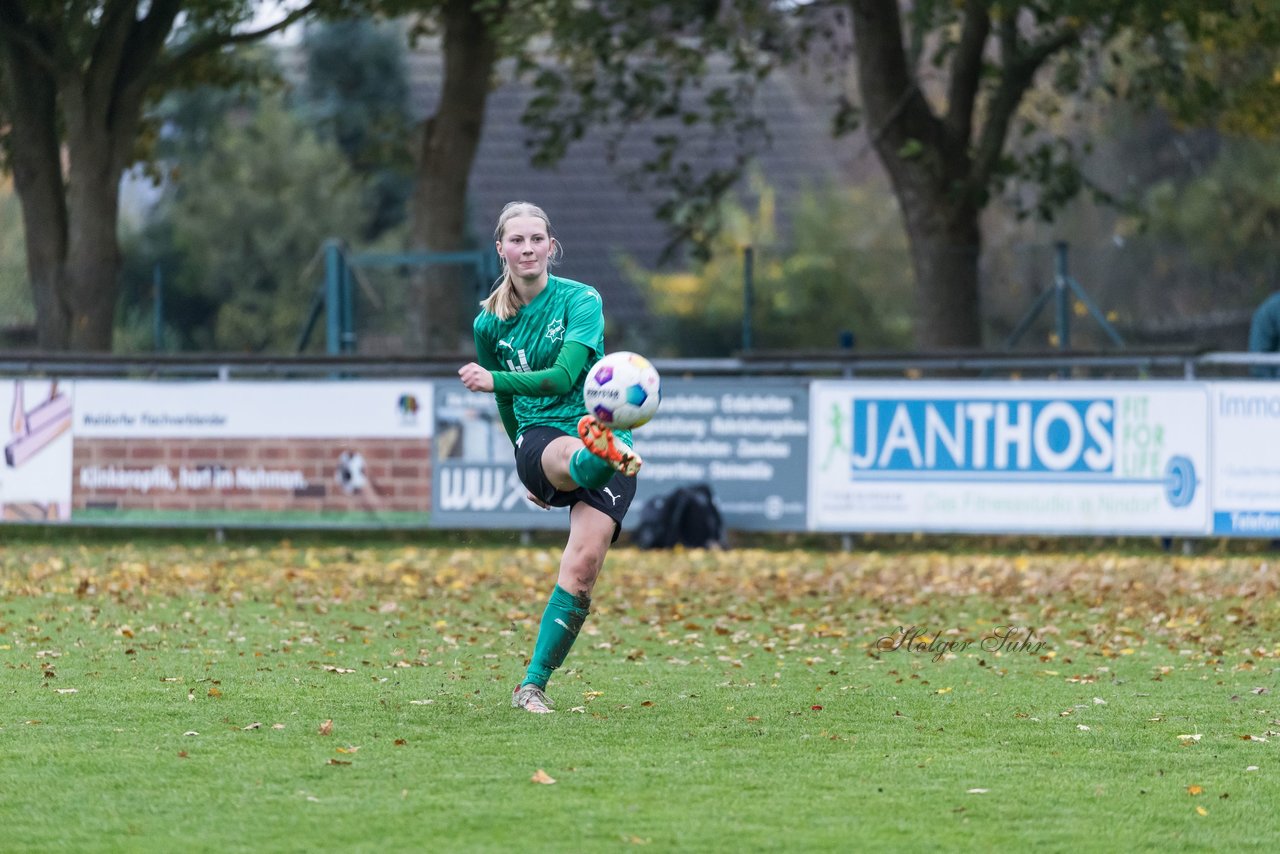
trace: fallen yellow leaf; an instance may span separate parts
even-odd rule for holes
[[[534,783],[548,785],[556,783],[556,780],[548,775],[543,769],[538,769],[532,776],[530,781]]]
[[[1191,785],[1187,787],[1187,791],[1189,795],[1199,795],[1203,793],[1203,788],[1198,785]]]

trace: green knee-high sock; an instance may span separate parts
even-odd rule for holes
[[[542,618],[533,656],[522,684],[533,683],[544,690],[553,671],[562,664],[573,644],[589,612],[590,596],[574,596],[557,584],[550,597]]]
[[[570,459],[569,472],[573,480],[581,486],[590,489],[600,488],[609,482],[616,472],[614,468],[605,460],[591,453],[586,447],[578,449]]]

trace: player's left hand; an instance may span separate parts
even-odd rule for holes
[[[458,374],[464,386],[469,390],[475,392],[490,392],[494,390],[493,378],[491,372],[474,362],[470,362],[459,369]]]

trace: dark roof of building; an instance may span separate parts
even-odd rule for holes
[[[487,101],[482,137],[469,183],[469,226],[479,244],[488,243],[499,211],[509,201],[519,199],[535,202],[547,211],[565,254],[557,273],[593,285],[602,293],[609,317],[638,317],[646,314],[642,295],[624,273],[619,259],[629,257],[646,269],[655,269],[672,235],[655,213],[656,194],[629,188],[623,180],[624,163],[609,163],[605,132],[596,129],[570,146],[564,158],[550,169],[531,166],[527,132],[520,120],[531,91],[521,83],[508,81],[497,86]],[[769,129],[768,141],[754,165],[776,195],[779,213],[784,215],[788,201],[807,187],[827,186],[849,175],[849,166],[838,158],[838,151],[852,147],[850,141],[832,139],[829,104],[816,104],[797,89],[804,82],[785,75],[774,75],[758,91],[758,107]],[[412,117],[422,119],[435,109],[441,74],[441,58],[438,51],[426,46],[408,56]],[[716,146],[704,134],[688,151],[709,161],[717,156]],[[636,128],[636,139],[648,139],[656,128]]]

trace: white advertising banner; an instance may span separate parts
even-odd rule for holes
[[[1216,382],[1211,384],[1211,428],[1214,469],[1212,475],[1213,533],[1231,536],[1280,538],[1280,382],[1257,381],[1253,382]]]
[[[811,384],[811,439],[809,469],[809,527],[821,531],[892,531],[1075,534],[1206,534],[1209,528],[1208,469],[1208,390],[1203,384],[1182,382],[1019,382],[822,381]]]
[[[0,519],[9,522],[35,522],[64,521],[70,518],[72,486],[72,420],[74,384],[22,378],[0,380],[0,411],[8,417],[4,440],[4,461],[0,469]]]
[[[194,382],[78,381],[73,421],[74,448],[70,472],[72,521],[114,524],[424,527],[431,507],[432,384],[427,380],[337,380],[325,382]]]
[[[78,381],[74,433],[83,438],[137,438],[160,437],[205,438],[324,438],[343,435],[376,438],[430,437],[432,428],[432,384],[424,380],[297,382],[205,381],[179,382],[115,381],[83,381]]]

